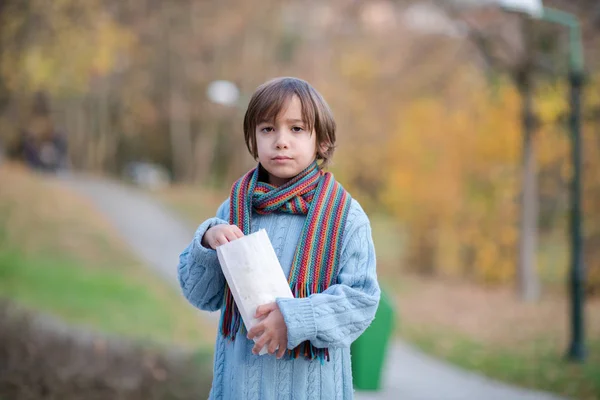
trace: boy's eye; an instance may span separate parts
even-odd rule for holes
[[[292,131],[295,132],[300,132],[304,130],[303,128],[298,126],[294,126],[293,128],[292,126]]]
[[[261,130],[261,132],[268,133],[273,131],[273,128],[271,127],[263,127]]]

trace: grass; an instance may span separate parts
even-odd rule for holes
[[[182,185],[175,185],[164,189],[153,192],[154,196],[165,205],[175,210],[182,217],[192,225],[198,225],[206,219],[215,216],[218,208],[230,194],[225,190],[219,191],[192,186]]]
[[[110,333],[150,341],[193,346],[201,343],[202,334],[200,325],[195,326],[194,320],[199,320],[198,316],[191,313],[180,312],[180,308],[187,308],[171,292],[170,288],[161,288],[159,284],[151,279],[133,279],[114,270],[90,269],[81,268],[79,264],[64,258],[39,258],[27,256],[15,250],[3,250],[0,254],[0,295],[7,297],[31,309],[42,310],[57,316],[69,322]]]
[[[587,302],[587,332],[589,356],[585,364],[579,365],[566,362],[564,356],[568,340],[568,303],[564,285],[567,254],[564,237],[560,232],[541,241],[539,254],[540,274],[545,290],[544,295],[539,303],[527,304],[519,302],[512,287],[485,287],[466,282],[420,277],[408,274],[400,268],[403,248],[406,238],[394,223],[384,216],[373,216],[371,220],[378,259],[378,273],[382,284],[394,298],[398,313],[397,334],[427,352],[464,368],[479,372],[493,378],[520,386],[549,391],[584,400],[600,399],[600,300],[594,299]],[[198,187],[174,187],[157,193],[157,197],[189,220],[198,223],[214,214],[216,209],[228,193],[215,193]]]
[[[433,354],[461,367],[479,372],[499,380],[525,387],[558,393],[568,397],[586,400],[598,399],[600,392],[600,340],[593,338],[588,343],[590,356],[584,364],[565,362],[563,345],[558,347],[553,339],[541,339],[522,345],[518,349],[480,342],[445,329],[442,336],[434,326],[427,329],[414,327],[405,323],[402,333],[407,339],[428,353]]]
[[[404,286],[409,289],[396,292],[396,305],[400,315],[398,334],[427,352],[467,369],[474,370],[493,378],[525,387],[558,393],[572,398],[596,400],[600,395],[600,300],[588,299],[586,311],[586,330],[588,350],[588,358],[585,363],[580,365],[567,362],[564,357],[569,339],[568,299],[565,293],[554,291],[545,293],[539,302],[526,304],[519,301],[510,287],[483,287],[464,282],[438,280],[427,280],[420,277],[404,275]]]
[[[65,189],[50,178],[33,175],[15,165],[0,166],[0,269],[0,297],[7,297],[28,308],[53,315],[69,323],[80,325],[111,334],[121,335],[143,341],[173,344],[190,348],[211,344],[215,332],[214,323],[206,321],[182,296],[177,290],[152,273],[135,258],[123,244],[118,235],[87,200]]]

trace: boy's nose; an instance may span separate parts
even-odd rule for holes
[[[288,147],[288,141],[284,134],[280,133],[279,135],[278,133],[277,139],[275,144],[277,149],[284,149]]]

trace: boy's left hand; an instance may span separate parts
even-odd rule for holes
[[[266,344],[269,355],[273,354],[277,351],[277,358],[283,357],[287,348],[287,328],[282,314],[276,302],[257,307],[255,318],[259,319],[265,317],[248,332],[248,339],[252,340],[256,337],[260,336],[256,342],[252,352],[257,355]]]

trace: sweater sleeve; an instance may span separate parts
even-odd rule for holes
[[[200,309],[207,311],[216,311],[221,307],[225,280],[215,250],[202,246],[201,242],[204,235],[209,228],[221,224],[228,224],[229,200],[227,200],[219,207],[216,217],[204,221],[198,228],[191,243],[184,249],[179,258],[178,271],[178,278],[183,294],[190,303]]]
[[[336,347],[347,347],[364,332],[373,319],[379,303],[380,289],[377,281],[375,252],[368,218],[358,205],[359,212],[348,232],[349,236],[344,242],[337,284],[331,286],[321,293],[311,295],[306,298],[298,298],[290,299],[278,298],[277,303],[283,315],[288,331],[288,348],[292,349],[307,339],[317,348]]]

